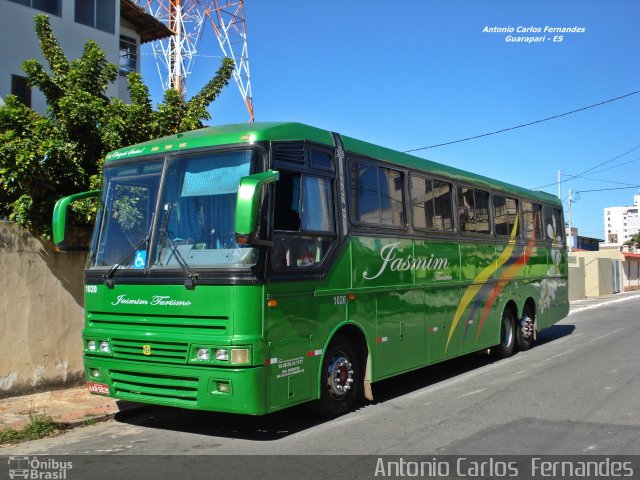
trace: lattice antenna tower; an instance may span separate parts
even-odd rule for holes
[[[214,32],[224,56],[232,58],[235,62],[234,78],[247,108],[250,122],[254,120],[253,102],[251,88],[246,29],[243,0],[136,0],[137,5],[167,25],[175,34],[167,39],[153,42],[152,48],[163,89],[173,88],[185,96],[187,89],[187,82],[194,66],[194,61],[198,54],[199,45],[205,29],[210,26]],[[202,65],[204,59],[200,58],[198,68],[210,68]],[[212,73],[217,70],[217,66],[211,69]]]

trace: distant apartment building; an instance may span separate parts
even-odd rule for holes
[[[640,195],[634,195],[634,204],[631,206],[609,207],[604,209],[604,229],[606,238],[605,242],[605,246],[621,246],[635,234],[640,232]]]
[[[140,71],[140,44],[169,36],[171,32],[165,25],[146,13],[129,0],[0,0],[0,42],[4,45],[0,52],[0,106],[3,98],[12,93],[41,114],[46,112],[46,102],[44,96],[39,90],[30,88],[21,67],[24,60],[33,58],[38,59],[48,68],[42,56],[35,31],[33,17],[40,13],[48,13],[53,31],[67,57],[72,60],[81,56],[87,39],[95,40],[106,54],[107,60],[120,66],[119,80],[108,88],[106,95],[129,100],[125,75],[132,71]]]

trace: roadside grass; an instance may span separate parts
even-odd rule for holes
[[[37,415],[33,414],[29,416],[29,421],[25,427],[20,430],[16,430],[12,428],[7,428],[0,431],[0,445],[20,443],[21,442],[40,439],[56,435],[68,429],[68,425],[55,422],[51,417],[44,415]]]

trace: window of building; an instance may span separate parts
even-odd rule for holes
[[[137,43],[135,39],[124,36],[120,36],[120,50],[119,59],[120,75],[126,76],[128,74],[137,70]]]
[[[115,33],[115,0],[75,0],[75,21],[82,24],[110,33]]]
[[[28,84],[26,77],[21,76],[17,75],[11,75],[11,93],[17,97],[22,103],[28,107],[31,107],[31,89]]]
[[[450,183],[417,175],[411,175],[410,187],[411,191],[411,204],[413,227],[419,230],[428,230],[453,231],[452,202],[452,187]]]
[[[490,234],[490,223],[489,202],[490,196],[489,192],[460,186],[458,189],[458,219],[460,231],[464,233]]]
[[[401,172],[373,165],[356,162],[352,162],[350,172],[351,200],[351,218],[353,222],[386,226],[405,227],[405,221],[403,195],[403,181]]]
[[[58,16],[61,16],[61,0],[9,0],[9,1],[30,7],[39,10]]]
[[[522,201],[523,221],[523,225],[525,234],[527,239],[544,239],[542,217],[542,206],[528,201]]]
[[[517,238],[520,234],[518,220],[518,200],[513,198],[506,197],[498,195],[493,195],[495,234],[501,236],[511,236],[513,232]]]

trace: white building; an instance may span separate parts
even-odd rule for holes
[[[604,209],[604,229],[606,238],[604,246],[620,246],[632,236],[640,231],[640,195],[634,195],[634,206],[608,207]]]
[[[131,71],[140,71],[139,50],[142,43],[169,36],[171,32],[166,26],[139,8],[129,0],[0,0],[0,42],[3,46],[0,50],[0,100],[12,93],[40,113],[46,113],[46,104],[44,96],[38,89],[29,88],[21,67],[24,60],[34,58],[38,59],[48,68],[47,64],[42,55],[35,32],[33,17],[40,13],[48,13],[53,31],[67,57],[72,60],[81,56],[85,43],[89,39],[96,41],[106,54],[108,61],[120,65],[121,74],[117,82],[109,87],[107,95],[128,100],[125,75]]]

